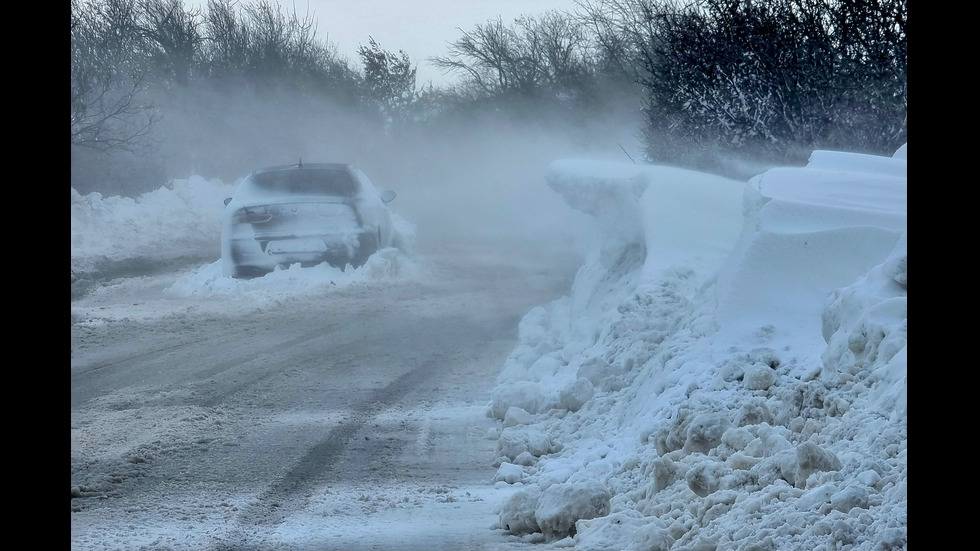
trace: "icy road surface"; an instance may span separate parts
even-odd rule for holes
[[[446,246],[420,251],[414,276],[380,278],[283,296],[253,290],[242,296],[174,297],[165,291],[187,273],[115,280],[71,305],[71,548],[75,551],[120,549],[173,550],[359,550],[524,549],[528,546],[492,527],[497,520],[496,508],[512,489],[493,485],[494,423],[485,415],[491,388],[516,340],[518,320],[531,308],[568,293],[580,256],[542,254],[541,250]]]

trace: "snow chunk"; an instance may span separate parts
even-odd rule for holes
[[[591,479],[552,485],[543,491],[535,508],[535,515],[540,530],[546,535],[557,539],[575,535],[575,525],[577,521],[605,516],[610,512],[611,493],[598,481]]]
[[[550,436],[543,430],[533,427],[509,427],[502,430],[498,440],[497,451],[498,460],[503,459],[509,462],[514,462],[518,456],[526,452],[536,457],[549,453],[553,446]]]
[[[746,387],[750,390],[765,390],[772,386],[775,381],[775,371],[766,364],[755,363],[744,368],[743,376]]]
[[[557,540],[576,535],[576,522],[606,516],[610,511],[612,494],[604,485],[593,479],[583,479],[571,482],[553,484],[542,490],[538,485],[533,485],[512,494],[501,507],[498,525],[512,534],[526,534],[540,532],[550,539]]]
[[[583,551],[607,551],[627,549],[634,542],[636,533],[649,531],[651,526],[662,526],[656,517],[644,517],[637,511],[627,510],[592,519],[583,519],[576,522],[575,549]],[[647,545],[640,548],[651,550],[658,549],[657,545]]]
[[[504,417],[503,424],[504,427],[511,427],[521,425],[527,425],[532,423],[535,421],[535,417],[520,407],[512,406],[507,409]]]
[[[577,411],[587,402],[592,398],[595,392],[594,386],[590,380],[586,378],[581,378],[576,380],[573,384],[563,389],[559,395],[559,402],[560,406],[572,412]]]
[[[855,508],[865,509],[869,507],[869,492],[868,488],[857,485],[849,485],[830,497],[830,503],[833,509],[844,513],[848,513]]]
[[[794,484],[799,488],[804,487],[808,478],[814,473],[824,471],[834,471],[842,469],[842,464],[839,458],[832,453],[809,441],[805,441],[796,447],[796,471],[794,475]]]
[[[512,494],[502,505],[499,514],[498,524],[500,528],[510,533],[518,535],[535,533],[540,531],[535,514],[535,510],[541,491],[537,485],[533,485]]]
[[[539,385],[535,382],[529,381],[511,381],[504,384],[498,384],[492,394],[489,415],[496,419],[504,419],[509,409],[515,407],[529,413],[537,413],[544,401]]]
[[[508,484],[514,484],[520,482],[524,473],[523,468],[519,465],[506,462],[502,462],[493,479],[494,482],[504,482]]]

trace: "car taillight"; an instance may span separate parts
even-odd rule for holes
[[[243,208],[236,212],[233,217],[233,221],[236,223],[245,224],[259,224],[271,221],[273,217],[271,213],[263,209],[255,209]]]

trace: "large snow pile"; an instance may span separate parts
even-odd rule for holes
[[[744,183],[671,168],[561,161],[552,164],[546,180],[571,206],[594,216],[604,239],[579,270],[570,295],[530,311],[520,323],[520,341],[503,367],[488,410],[499,421],[496,484],[519,487],[499,510],[499,528],[526,539],[585,550],[782,550],[894,549],[907,547],[907,159],[905,146],[889,158],[816,150],[806,167],[772,169]]]
[[[224,208],[223,200],[231,195],[234,186],[194,176],[187,179],[175,180],[158,189],[135,198],[112,196],[105,197],[99,193],[81,194],[71,188],[71,268],[73,273],[85,273],[95,270],[100,264],[150,256],[159,259],[189,257],[220,253],[220,218]]]

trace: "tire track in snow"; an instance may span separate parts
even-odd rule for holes
[[[436,371],[436,360],[429,360],[405,373],[383,388],[377,390],[352,411],[356,420],[344,423],[331,430],[326,437],[310,449],[284,476],[269,487],[248,507],[238,517],[236,531],[225,537],[215,548],[221,551],[257,549],[264,548],[260,542],[251,543],[249,527],[276,525],[284,521],[289,515],[304,508],[313,488],[328,478],[330,469],[346,451],[349,443],[371,420],[411,391],[429,379]]]

